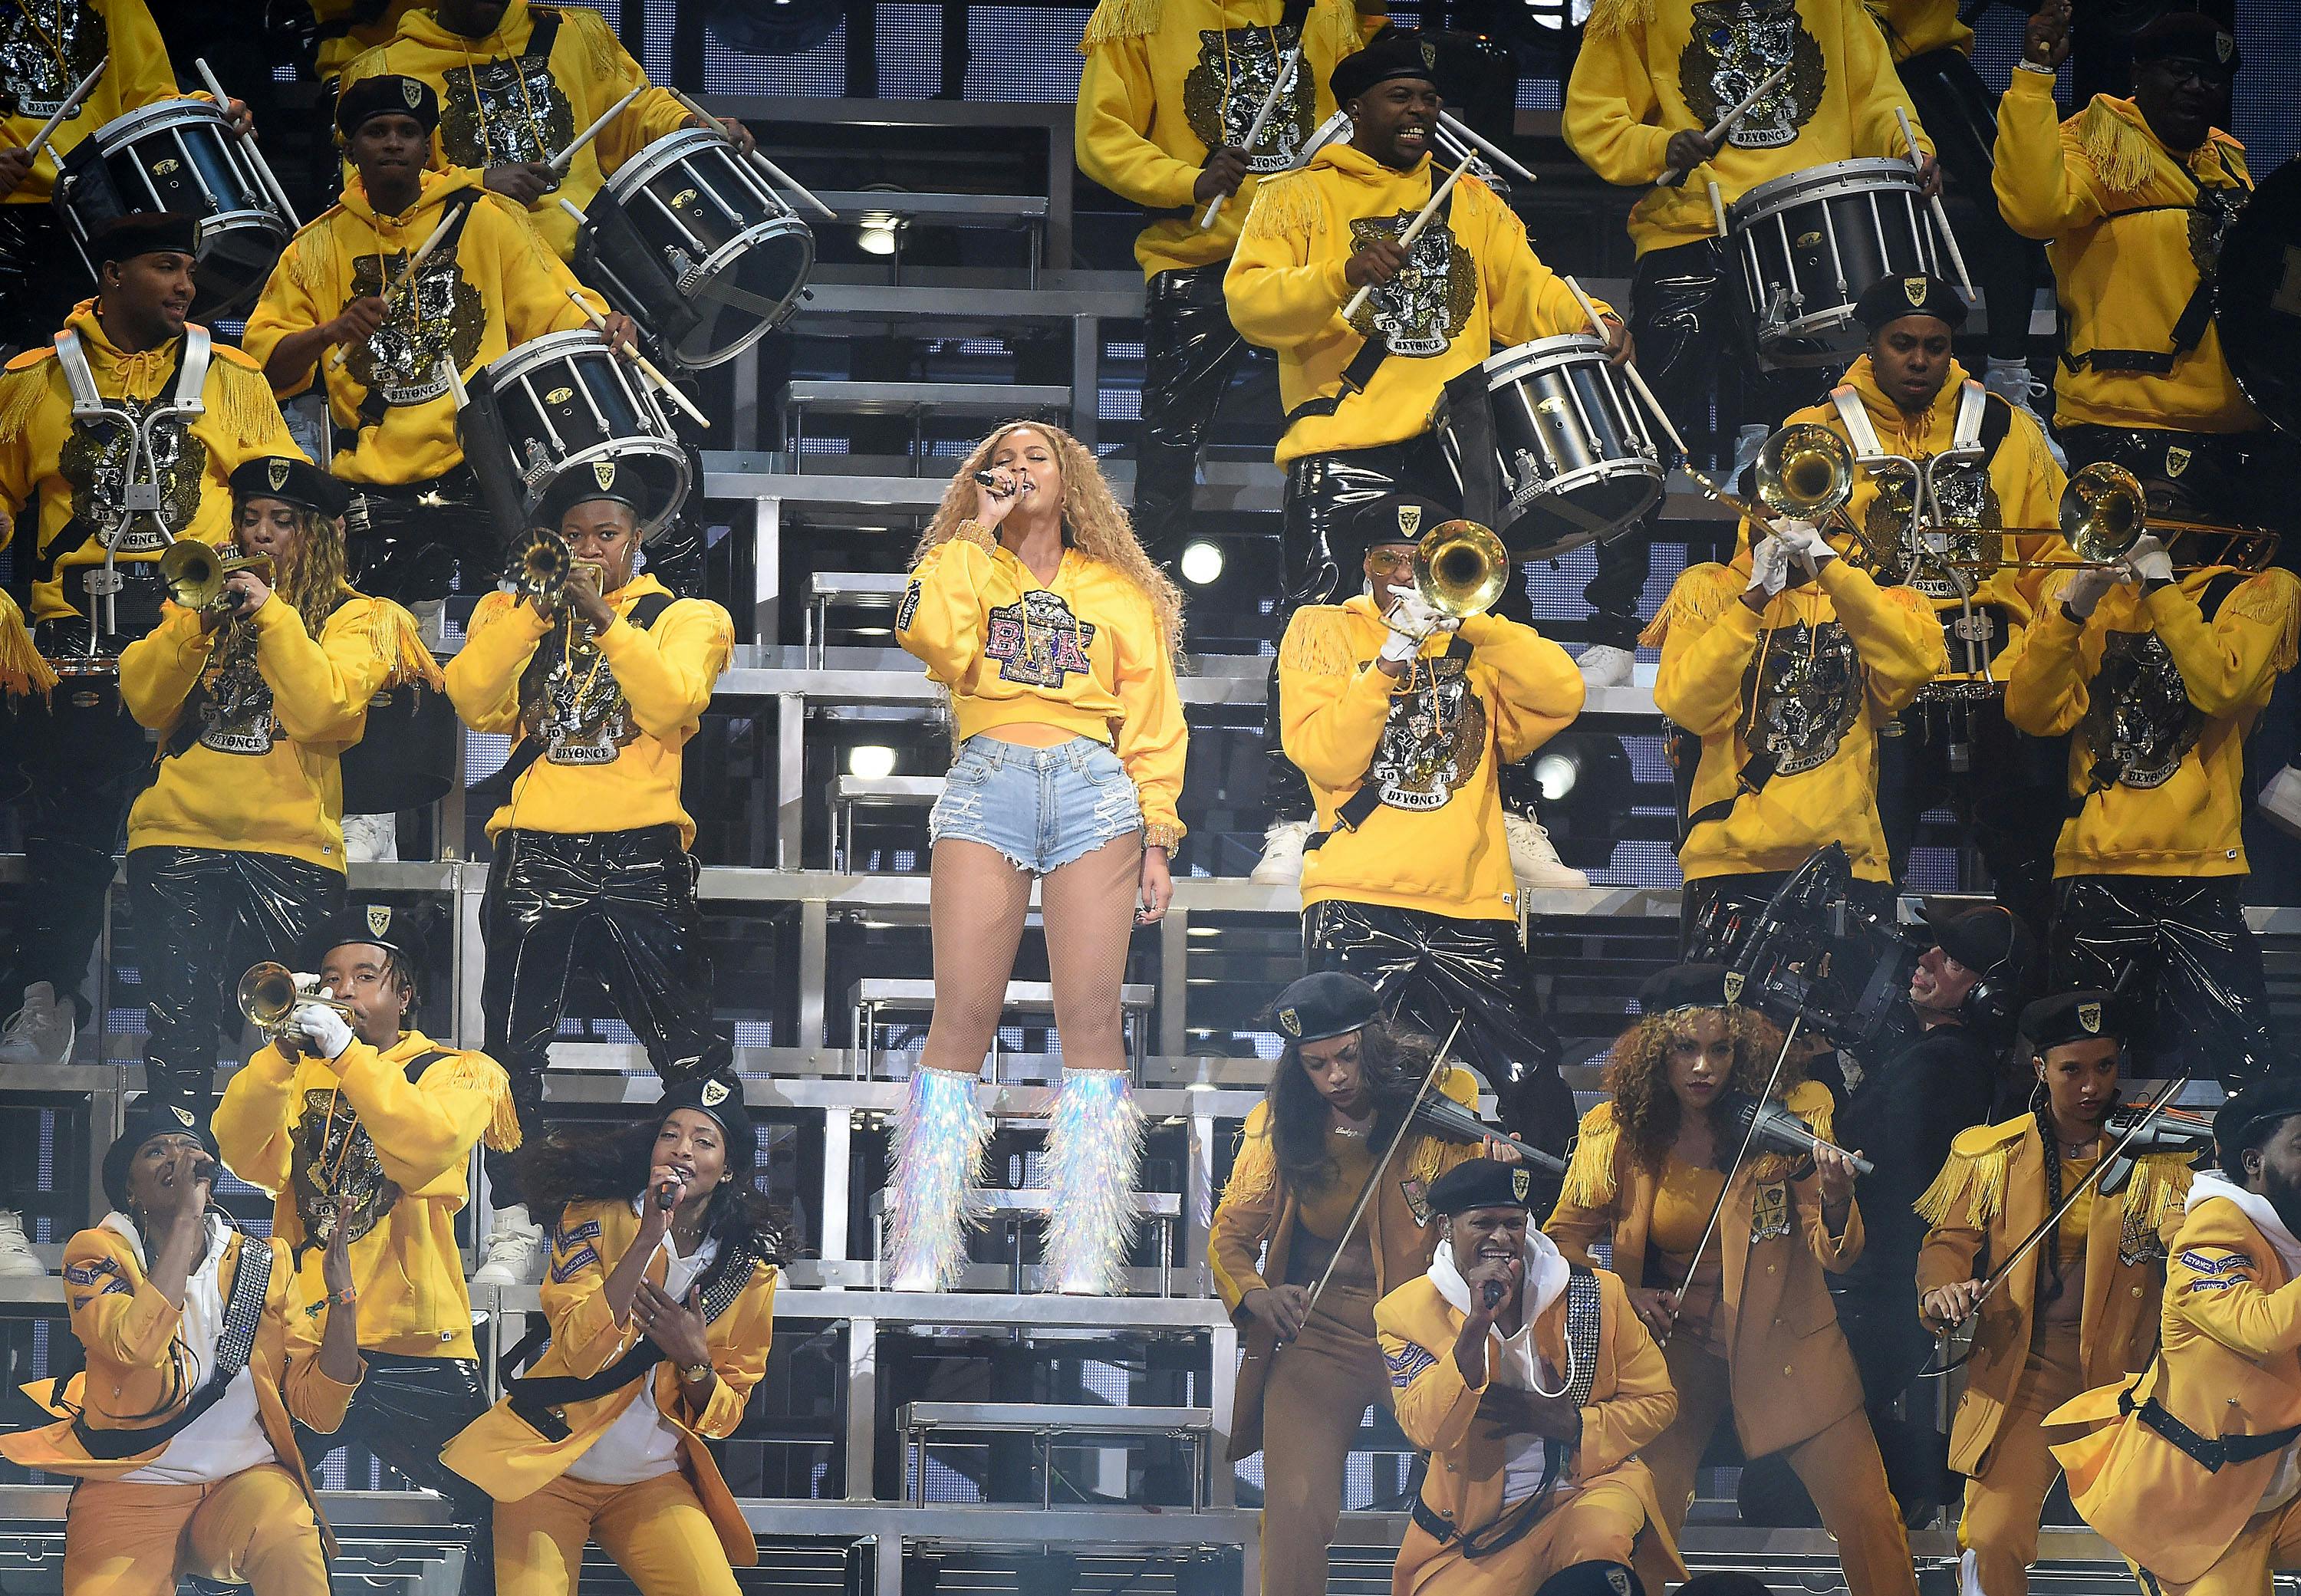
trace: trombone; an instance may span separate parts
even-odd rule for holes
[[[305,1002],[319,1003],[351,1018],[353,1012],[347,1002],[322,995],[317,986],[305,987],[286,966],[275,961],[262,961],[250,967],[240,979],[236,990],[237,1004],[243,1015],[267,1036],[276,1041],[289,1030],[289,1017],[297,1006]]]
[[[1505,590],[1513,565],[1501,540],[1490,529],[1465,518],[1443,522],[1424,534],[1417,545],[1412,560],[1413,581],[1418,596],[1432,608],[1458,621],[1486,612]]]
[[[2034,536],[2059,532],[2074,558],[2000,561],[1987,569],[2037,570],[2122,567],[2136,543],[2146,533],[2162,533],[2169,546],[2184,537],[2224,539],[2223,559],[2176,564],[2175,571],[2186,572],[2223,567],[2255,572],[2265,568],[2279,546],[2276,531],[2221,523],[2149,517],[2145,489],[2131,472],[2109,461],[2090,463],[2070,476],[2060,500],[2056,528],[1979,527],[1966,530],[1987,535]],[[1945,561],[1941,564],[1965,569],[1982,568],[1987,563],[1970,560]]]
[[[227,555],[203,541],[183,537],[172,542],[158,560],[157,568],[166,585],[170,599],[180,607],[204,614],[222,603],[228,578],[242,571],[253,572],[267,581],[273,580],[274,564],[269,556]]]

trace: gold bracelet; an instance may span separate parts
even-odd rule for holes
[[[953,539],[971,543],[988,551],[997,547],[997,540],[993,531],[970,516],[959,522],[954,530]]]

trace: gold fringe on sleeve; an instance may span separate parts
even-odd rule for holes
[[[222,423],[239,445],[249,449],[270,447],[285,425],[267,380],[234,351],[228,355],[220,347],[209,372],[219,401],[217,409]]]
[[[436,1079],[448,1089],[479,1092],[488,1099],[490,1118],[481,1136],[487,1146],[499,1152],[516,1151],[523,1141],[507,1075],[501,1066],[482,1052],[456,1052],[425,1072],[422,1079],[427,1084]]]
[[[48,372],[51,362],[48,357],[34,353],[29,360],[18,356],[24,363],[11,363],[0,380],[0,436],[15,436],[24,431],[49,393]]]
[[[2106,187],[2120,193],[2133,193],[2146,184],[2154,166],[2155,147],[2147,135],[2113,109],[2107,96],[2096,95],[2078,120],[2077,139],[2088,162]]]
[[[1293,239],[1322,236],[1326,230],[1326,205],[1307,170],[1264,177],[1257,183],[1251,206],[1241,230],[1243,237]]]
[[[285,262],[292,281],[325,303],[336,288],[334,268],[335,244],[329,221],[340,207],[334,207],[306,226],[291,241]]]
[[[1935,615],[1929,601],[1912,589],[1899,585],[1880,585],[1879,591],[1882,597],[1915,615],[1930,620]]]
[[[2128,1217],[2153,1232],[2160,1228],[2168,1215],[2184,1207],[2195,1174],[2183,1154],[2147,1155],[2137,1160],[2135,1172],[2125,1191],[2124,1212]]]
[[[421,636],[419,624],[411,613],[389,599],[370,598],[370,638],[378,657],[389,666],[388,685],[399,686],[416,681],[436,690],[445,690],[444,673]]]
[[[1681,572],[1661,608],[1637,640],[1644,646],[1660,648],[1674,624],[1689,624],[1705,631],[1735,597],[1734,581],[1737,580],[1729,567],[1712,562],[1691,566]]]
[[[1952,1216],[1960,1199],[1966,1200],[1965,1226],[1982,1230],[2002,1208],[2008,1170],[2017,1141],[2002,1142],[1979,1156],[1953,1152],[1936,1180],[1913,1206],[1918,1215],[1935,1226],[1957,1223]]]
[[[2280,673],[2295,668],[2301,641],[2301,583],[2291,573],[2274,569],[2256,575],[2236,589],[2227,599],[2227,607],[2241,617],[2273,628],[2276,639],[2272,655],[2273,668]]]
[[[1347,612],[1340,606],[1313,606],[1297,609],[1282,640],[1281,663],[1288,670],[1306,675],[1349,675],[1358,665],[1351,621]]]
[[[13,597],[0,591],[0,690],[15,697],[35,692],[45,695],[56,685],[58,678],[35,648],[22,615]]]
[[[1161,0],[1100,0],[1085,28],[1079,47],[1083,54],[1103,44],[1126,38],[1146,37],[1158,29],[1162,17]]]
[[[1611,1204],[1617,1191],[1616,1159],[1620,1138],[1609,1104],[1601,1104],[1584,1117],[1563,1183],[1560,1202],[1586,1209],[1598,1209]]]
[[[1651,25],[1655,19],[1655,0],[1596,0],[1585,28],[1586,36],[1602,37],[1626,31],[1631,28]]]
[[[1256,1202],[1268,1198],[1278,1186],[1278,1174],[1272,1141],[1267,1131],[1257,1135],[1242,1129],[1230,1174],[1218,1201]]]

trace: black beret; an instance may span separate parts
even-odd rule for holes
[[[1452,1167],[1431,1184],[1426,1197],[1432,1212],[1443,1217],[1486,1207],[1516,1207],[1531,1211],[1534,1186],[1531,1167],[1523,1164],[1510,1164],[1483,1157],[1471,1158]]]
[[[1639,988],[1638,999],[1641,1015],[1651,1016],[1683,1010],[1721,1008],[1739,999],[1740,979],[1721,964],[1689,964],[1668,967],[1649,977]]]
[[[1341,60],[1330,74],[1329,86],[1336,105],[1342,106],[1384,81],[1404,78],[1428,81],[1443,90],[1439,67],[1441,50],[1438,43],[1417,31],[1386,27],[1366,47]]]
[[[136,1100],[127,1112],[125,1128],[104,1155],[101,1169],[102,1186],[113,1210],[125,1212],[129,1207],[128,1174],[132,1160],[145,1145],[161,1135],[193,1135],[213,1157],[221,1157],[208,1120],[213,1104],[205,1102],[198,1112],[162,1104],[153,1094],[146,1093]]]
[[[1956,287],[1934,275],[1920,274],[1909,276],[1891,275],[1878,280],[1863,291],[1856,304],[1856,319],[1873,333],[1895,321],[1919,314],[1942,321],[1954,330],[1963,327],[1969,308]]]
[[[439,96],[428,84],[415,78],[396,74],[380,74],[357,80],[344,89],[339,98],[336,114],[336,128],[347,140],[369,119],[379,114],[401,114],[416,120],[428,136],[439,123]]]
[[[350,495],[347,486],[309,461],[297,455],[270,455],[247,459],[231,472],[228,483],[236,503],[243,504],[257,498],[273,498],[331,518],[341,518],[349,509]]]
[[[731,1151],[741,1147],[746,1165],[756,1157],[756,1140],[741,1082],[721,1073],[683,1081],[666,1088],[657,1104],[657,1125],[677,1110],[689,1108],[717,1121],[726,1135]]]
[[[1644,1596],[1644,1583],[1634,1569],[1623,1564],[1609,1560],[1592,1560],[1575,1563],[1552,1575],[1535,1588],[1535,1596]]]
[[[1408,492],[1375,497],[1349,511],[1338,531],[1336,554],[1349,561],[1360,561],[1370,548],[1382,544],[1418,543],[1427,532],[1456,516],[1457,513],[1435,499]]]
[[[2031,940],[2020,918],[1998,903],[1967,905],[1929,897],[1923,900],[1920,918],[1931,933],[1934,943],[1966,968],[1999,980],[2018,978],[2027,970],[2032,956]]]
[[[1293,1042],[1317,1041],[1360,1030],[1379,1015],[1381,999],[1375,989],[1357,977],[1339,971],[1314,973],[1286,986],[1273,1001],[1271,1012],[1278,1029]]]
[[[649,473],[611,458],[601,458],[564,469],[540,499],[531,518],[534,524],[556,532],[568,511],[582,504],[602,501],[620,503],[630,508],[638,522],[643,526],[654,514],[657,494]]]
[[[373,899],[351,899],[315,931],[307,942],[313,968],[337,947],[357,944],[380,947],[396,953],[412,968],[422,965],[425,945],[420,911]]]
[[[198,222],[193,216],[171,211],[125,214],[101,229],[88,242],[88,250],[98,265],[155,253],[197,254]]]
[[[2213,1116],[2213,1133],[2222,1158],[2233,1163],[2238,1154],[2266,1139],[2286,1118],[2301,1114],[2301,1074],[2281,1072],[2251,1084],[2225,1100]]]
[[[2136,35],[2132,42],[2132,59],[2137,64],[2163,59],[2191,60],[2224,78],[2233,75],[2243,63],[2234,36],[2215,19],[2197,12],[2184,10],[2163,14]]]
[[[2030,1003],[2021,1010],[2019,1034],[2039,1055],[2056,1046],[2107,1037],[2121,1040],[2124,1028],[2118,1003],[2113,993],[2097,990],[2081,990],[2054,994]]]

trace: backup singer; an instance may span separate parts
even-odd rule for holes
[[[1427,1274],[1387,1294],[1376,1314],[1401,1427],[1434,1461],[1413,1507],[1393,1578],[1394,1596],[1519,1596],[1576,1564],[1640,1565],[1647,1589],[1686,1578],[1647,1466],[1634,1456],[1666,1432],[1678,1406],[1663,1358],[1616,1274],[1570,1262],[1531,1221],[1527,1173],[1480,1159],[1449,1171],[1427,1193],[1444,1230]]]
[[[1322,1596],[1327,1588],[1328,1552],[1340,1517],[1345,1462],[1369,1404],[1391,1405],[1373,1318],[1377,1301],[1426,1270],[1436,1237],[1428,1195],[1439,1176],[1477,1154],[1474,1147],[1409,1130],[1357,1228],[1348,1228],[1352,1209],[1431,1068],[1429,1041],[1384,1017],[1376,990],[1351,974],[1327,971],[1301,978],[1280,992],[1270,1008],[1284,1043],[1264,1101],[1251,1109],[1209,1231],[1209,1258],[1218,1296],[1247,1334],[1235,1392],[1231,1462],[1260,1451],[1264,1455],[1261,1574],[1263,1596]],[[1475,1110],[1478,1084],[1468,1070],[1450,1066],[1431,1090]],[[1313,1306],[1313,1286],[1333,1270]]]
[[[310,940],[321,986],[351,1012],[306,1001],[292,1011],[293,1032],[261,1049],[228,1082],[213,1121],[220,1155],[238,1177],[275,1197],[271,1234],[288,1244],[311,1290],[321,1249],[341,1241],[364,1308],[359,1341],[368,1371],[337,1433],[366,1447],[417,1486],[440,1492],[473,1537],[463,1588],[474,1593],[489,1590],[491,1503],[439,1462],[439,1447],[486,1407],[454,1217],[468,1201],[466,1173],[475,1142],[506,1152],[518,1147],[518,1129],[504,1071],[483,1053],[444,1048],[406,1025],[417,999],[423,945],[406,911],[379,901],[352,901]],[[306,1443],[314,1459],[334,1441]]]
[[[147,939],[141,981],[147,996],[146,1078],[155,1098],[188,1123],[207,1104],[227,987],[255,961],[294,959],[311,932],[337,909],[345,890],[339,756],[362,737],[369,703],[387,684],[440,679],[406,610],[355,591],[344,579],[343,487],[298,455],[252,459],[231,474],[238,551],[272,561],[272,579],[245,568],[224,578],[221,596],[205,610],[164,604],[159,626],[121,655],[122,700],[138,723],[161,735],[157,772],[128,815],[127,876],[131,907]]]
[[[1255,0],[1243,6],[1219,0],[1100,0],[1079,46],[1085,58],[1078,96],[1075,146],[1078,168],[1096,183],[1150,213],[1134,250],[1146,276],[1145,363],[1133,520],[1154,560],[1172,571],[1189,530],[1197,455],[1226,389],[1252,350],[1232,325],[1223,300],[1223,276],[1260,176],[1285,171],[1335,109],[1328,74],[1384,21],[1381,0]],[[1300,53],[1252,150],[1242,147],[1262,104],[1288,68],[1290,52]],[[1210,227],[1199,225],[1207,207],[1224,201]]]
[[[1130,1091],[1118,996],[1131,932],[1162,918],[1172,895],[1168,856],[1184,834],[1176,812],[1188,740],[1173,664],[1181,640],[1180,594],[1144,554],[1091,453],[1059,428],[1017,422],[995,430],[960,465],[924,537],[895,624],[896,637],[950,692],[959,747],[930,819],[936,1008],[891,1153],[891,1279],[896,1290],[944,1290],[956,1283],[975,1217],[976,1167],[991,1131],[973,1089],[994,1032],[1037,877],[1064,1067],[1045,1153],[1049,1206],[1045,1262],[1053,1290],[1116,1292],[1138,1214],[1134,1185],[1143,1128]]]
[[[1632,276],[1632,325],[1660,403],[1675,416],[1709,414],[1714,389],[1723,430],[1739,421],[1749,458],[1767,427],[1817,388],[1810,374],[1756,375],[1741,271],[1715,222],[1706,185],[1714,179],[1728,205],[1760,185],[1817,165],[1862,157],[1905,157],[1907,149],[1894,113],[1904,95],[1878,27],[1859,0],[1798,0],[1788,5],[1733,0],[1597,0],[1566,89],[1563,129],[1570,147],[1594,171],[1611,184],[1649,186],[1669,167],[1690,174],[1678,188],[1650,188],[1627,219],[1637,261]],[[1638,639],[1637,606],[1651,566],[1648,538],[1622,536],[1599,546],[1597,575],[1584,594],[1592,606],[1594,647],[1580,662],[1594,686],[1627,682]],[[1780,66],[1790,73],[1715,145],[1705,130]],[[1913,120],[1929,191],[1940,188],[1929,138]]]
[[[446,1447],[441,1461],[496,1497],[495,1587],[503,1596],[575,1596],[586,1541],[595,1541],[642,1590],[737,1596],[732,1567],[757,1562],[757,1540],[705,1444],[732,1433],[766,1365],[780,1254],[766,1197],[756,1186],[757,1141],[736,1080],[714,1074],[672,1085],[645,1121],[603,1135],[555,1132],[525,1156],[536,1210],[554,1220],[553,1266],[541,1294],[551,1340],[530,1375]]]
[[[19,1465],[76,1478],[66,1512],[64,1596],[173,1596],[180,1574],[247,1583],[257,1596],[308,1596],[329,1589],[328,1561],[335,1549],[291,1433],[290,1417],[322,1433],[334,1430],[362,1380],[356,1289],[346,1248],[331,1244],[318,1270],[324,1294],[307,1302],[285,1241],[247,1237],[209,1204],[216,1166],[204,1139],[156,1103],[141,1100],[104,1159],[101,1180],[113,1212],[66,1243],[63,1273],[72,1332],[86,1357],[85,1372],[50,1385],[43,1400],[63,1418],[41,1429],[0,1435],[0,1455]]]
[[[91,251],[101,260],[96,296],[78,306],[53,345],[16,357],[0,377],[0,537],[25,516],[28,535],[13,539],[17,559],[31,566],[35,639],[42,654],[59,660],[90,654],[105,663],[159,622],[164,586],[153,564],[172,538],[226,542],[234,523],[230,477],[249,459],[294,456],[297,447],[254,362],[186,322],[193,291],[194,221],[161,213],[126,218],[101,234]],[[25,991],[21,1013],[0,1043],[0,1064],[55,1064],[69,1058],[76,1029],[88,1015],[81,984],[99,934],[121,823],[144,781],[151,754],[141,728],[109,702],[113,683],[100,675],[20,716],[15,746],[29,790],[24,824],[26,874],[14,964]],[[132,464],[134,482],[157,488],[158,511],[130,511],[127,491]],[[74,394],[82,386],[116,414],[75,418]],[[130,451],[130,427],[148,418],[151,448]]]
[[[556,602],[501,591],[481,599],[446,681],[459,716],[475,731],[514,736],[511,757],[495,781],[504,798],[486,825],[495,848],[482,910],[487,1053],[507,1071],[522,1136],[531,1142],[539,1131],[549,1052],[573,984],[595,979],[667,1086],[730,1069],[732,1042],[712,1021],[712,975],[695,897],[694,823],[681,804],[682,757],[732,650],[732,622],[724,608],[703,599],[674,599],[656,579],[634,569],[651,503],[641,474],[605,461],[563,473],[536,509],[535,522],[563,538],[573,562]],[[476,1284],[533,1283],[542,1271],[542,1227],[530,1219],[512,1158],[491,1149],[485,1158],[496,1211]]]
[[[1351,139],[1322,146],[1304,170],[1270,176],[1259,184],[1224,282],[1231,320],[1248,341],[1276,351],[1287,425],[1275,456],[1287,469],[1283,528],[1285,592],[1277,612],[1284,623],[1300,606],[1332,604],[1354,573],[1336,550],[1343,522],[1372,499],[1405,493],[1453,500],[1453,480],[1429,426],[1444,383],[1485,360],[1495,346],[1587,329],[1587,320],[1564,282],[1535,255],[1523,224],[1478,178],[1465,173],[1409,254],[1397,241],[1444,179],[1430,155],[1443,102],[1438,46],[1413,32],[1392,31],[1342,63],[1329,77],[1335,100],[1355,119]],[[1275,683],[1266,729],[1269,830],[1255,880],[1283,884],[1299,878],[1312,805],[1304,778],[1284,753]],[[1519,776],[1506,788],[1505,823],[1517,875],[1533,886],[1587,886],[1586,877],[1565,868],[1536,823]],[[1628,337],[1602,306],[1617,360],[1629,355]],[[1513,582],[1502,603],[1530,620],[1522,582]],[[1351,322],[1340,310],[1366,285],[1373,293]]]
[[[1678,1402],[1676,1421],[1641,1453],[1653,1475],[1664,1526],[1674,1541],[1690,1506],[1697,1467],[1717,1425],[1730,1416],[1746,1457],[1753,1461],[1784,1451],[1836,1540],[1852,1596],[1913,1596],[1917,1585],[1904,1529],[1862,1407],[1862,1387],[1822,1279],[1861,1255],[1864,1235],[1853,1195],[1853,1168],[1840,1152],[1823,1148],[1808,1162],[1764,1152],[1729,1168],[1743,1135],[1722,1106],[1728,1093],[1761,1094],[1781,1040],[1767,1021],[1725,998],[1726,970],[1716,965],[1678,965],[1649,980],[1639,994],[1640,1016],[1613,1046],[1604,1082],[1612,1098],[1585,1115],[1560,1201],[1544,1228],[1570,1260],[1588,1264],[1594,1244],[1607,1239],[1633,1308],[1659,1337]],[[1787,1065],[1777,1096],[1823,1141],[1832,1140],[1829,1094]]]
[[[2046,998],[2023,1009],[2020,1035],[2037,1080],[2030,1114],[1961,1133],[1938,1178],[1917,1205],[1931,1226],[1915,1275],[1927,1328],[1942,1334],[1967,1319],[1986,1291],[1951,1442],[1949,1467],[1968,1477],[1959,1534],[1966,1596],[2025,1596],[2045,1500],[2059,1472],[2044,1420],[2079,1392],[2138,1373],[2155,1349],[2167,1242],[2178,1229],[2191,1176],[2185,1154],[2146,1155],[2070,1204],[2051,1234],[2015,1264],[2012,1255],[2077,1191],[2115,1141],[2105,1123],[2117,1099],[2122,1044],[2113,997],[2087,990]]]
[[[1446,518],[1434,501],[1388,496],[1366,504],[1336,532],[1335,554],[1363,569],[1367,590],[1338,605],[1306,605],[1295,612],[1280,647],[1277,672],[1284,752],[1312,784],[1320,825],[1305,856],[1302,889],[1305,959],[1315,969],[1343,969],[1376,985],[1388,1011],[1424,1034],[1442,1034],[1460,1014],[1460,1053],[1494,1086],[1514,1132],[1562,1157],[1576,1118],[1571,1093],[1557,1073],[1558,1039],[1544,1020],[1518,926],[1519,891],[1510,866],[1497,771],[1528,756],[1579,713],[1585,688],[1565,651],[1528,627],[1488,613],[1457,620],[1435,611],[1414,588],[1413,558],[1419,535]]]

